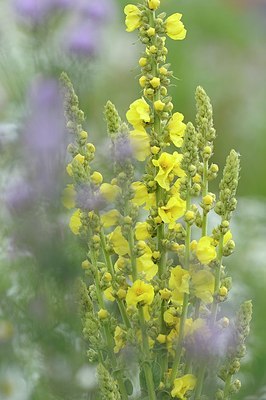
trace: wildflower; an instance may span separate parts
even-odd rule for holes
[[[155,192],[149,193],[145,184],[139,181],[135,181],[137,182],[133,182],[131,186],[135,193],[132,202],[137,205],[140,206],[146,203],[146,205],[143,209],[148,209],[156,205],[156,196]]]
[[[175,13],[167,18],[165,22],[165,27],[167,35],[174,40],[183,40],[186,36],[186,28],[185,30],[183,23],[179,20],[181,20],[182,14],[178,13]]]
[[[62,197],[62,204],[68,209],[74,208],[75,206],[75,202],[76,192],[74,188],[73,184],[68,184],[66,188],[64,189]]]
[[[112,185],[107,183],[103,183],[100,187],[100,193],[103,197],[105,200],[113,202],[111,201],[113,201],[117,198],[121,191],[119,187],[116,185]]]
[[[114,352],[117,353],[124,347],[126,343],[125,339],[125,335],[126,333],[120,326],[116,326],[114,334],[114,339],[115,343]]]
[[[144,254],[137,258],[136,262],[137,264],[137,271],[144,274],[146,280],[149,281],[157,274],[158,270],[158,265],[153,262],[152,257],[152,251],[148,245],[144,242],[143,243],[143,248],[142,250]]]
[[[154,289],[152,285],[151,284],[147,284],[141,280],[136,280],[133,284],[128,290],[127,294],[126,299],[127,306],[132,306],[136,307],[138,304],[145,305],[149,305],[153,302],[154,296]]]
[[[115,229],[109,236],[109,240],[116,254],[117,254],[120,256],[122,256],[129,253],[129,245],[127,241],[122,234],[121,227],[119,226],[115,228]]]
[[[101,216],[101,221],[103,225],[103,227],[110,227],[116,225],[118,222],[120,215],[119,211],[115,209],[114,209],[112,210],[111,210],[102,215]]]
[[[143,129],[137,129],[139,130],[135,130],[131,131],[129,135],[130,143],[133,153],[135,157],[138,161],[144,161],[150,154],[150,139],[148,133]]]
[[[145,240],[150,238],[151,236],[149,230],[149,224],[146,222],[137,222],[135,230],[135,236],[137,240]]]
[[[184,176],[184,171],[181,169],[180,164],[182,159],[182,155],[175,152],[172,154],[168,154],[170,153],[163,152],[160,156],[158,160],[152,160],[153,164],[158,167],[159,167],[159,170],[155,178],[159,185],[166,190],[170,190],[170,185],[169,174],[173,171],[176,175],[181,176],[179,177]]]
[[[196,255],[199,260],[201,263],[206,265],[216,258],[216,252],[215,248],[212,244],[212,238],[207,236],[203,236],[199,241],[197,245],[196,251]]]
[[[159,216],[161,217],[162,221],[169,224],[169,229],[173,228],[177,219],[184,215],[186,208],[186,202],[179,197],[181,196],[176,196],[170,198],[165,206],[159,207],[158,212]]]
[[[126,30],[127,32],[131,32],[140,27],[141,25],[141,12],[137,6],[130,4],[128,4],[124,9],[124,13],[126,14],[126,18],[125,22],[126,26]]]
[[[213,297],[215,285],[215,279],[213,275],[210,271],[205,270],[201,270],[191,275],[193,276],[192,277],[192,284],[194,291],[195,296],[200,299],[206,304],[209,304],[213,302]]]
[[[184,118],[184,117],[181,113],[177,112],[172,115],[172,116],[169,122],[168,123],[167,127],[169,134],[171,140],[176,147],[182,147],[184,134],[185,133],[186,125],[182,122]]]
[[[103,179],[102,175],[98,171],[94,171],[91,176],[91,180],[93,184],[98,185],[102,183]]]
[[[148,7],[152,10],[156,10],[160,5],[160,0],[148,0]]]
[[[142,130],[145,125],[145,123],[150,122],[150,107],[143,98],[135,101],[131,104],[129,109],[126,114],[126,117],[129,123],[137,130]]]
[[[72,232],[76,235],[80,234],[79,233],[80,228],[82,224],[81,221],[81,210],[79,209],[77,209],[72,215],[70,219],[69,226]]]
[[[114,293],[113,288],[111,285],[110,287],[104,290],[104,292],[103,292],[106,299],[113,302],[114,301],[115,301]]]
[[[189,293],[189,287],[190,275],[188,271],[184,270],[181,266],[177,266],[177,267],[171,269],[171,273],[169,281],[169,288],[174,291],[176,290],[182,293]]]
[[[181,400],[185,400],[186,398],[186,393],[189,391],[194,389],[196,384],[196,377],[191,374],[187,374],[183,376],[174,380],[174,387],[172,391],[171,390],[171,395],[172,397],[176,397]]]

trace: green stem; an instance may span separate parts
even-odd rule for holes
[[[216,268],[215,279],[215,283],[214,294],[217,295],[219,291],[220,285],[221,270],[223,254],[223,242],[224,236],[221,232],[220,236],[219,241],[217,258],[218,264]],[[216,299],[213,303],[211,313],[211,322],[212,326],[215,323],[217,315],[218,307],[218,303]]]
[[[231,380],[232,376],[230,375],[229,374],[225,382],[224,391],[224,400],[229,400],[230,397],[229,396],[230,392],[229,394],[231,384]]]
[[[208,160],[204,160],[203,169],[203,173],[202,192],[202,197],[205,197],[208,193]],[[202,236],[206,236],[207,234],[207,223],[208,213],[204,210],[203,209],[202,226]]]
[[[136,258],[134,250],[134,234],[132,229],[131,228],[128,239],[130,252],[130,256],[132,269],[132,273],[133,283],[137,278],[137,269]]]
[[[114,370],[118,369],[117,368],[117,362],[116,357],[113,350],[114,348],[114,340],[109,327],[106,322],[103,322],[104,334],[105,334],[106,344],[109,356]],[[104,302],[100,285],[99,275],[97,265],[97,261],[95,251],[91,249],[90,254],[92,263],[94,267],[95,273],[94,275],[96,292],[97,298],[100,308],[104,308]],[[128,398],[126,388],[124,383],[123,374],[121,370],[115,371],[116,378],[118,382],[120,392],[123,400],[127,400]],[[103,361],[102,353],[100,355],[101,360]]]
[[[144,357],[144,361],[143,366],[148,392],[149,400],[156,400],[155,387],[154,389],[153,375],[151,367],[150,353],[149,348],[148,336],[146,332],[144,315],[142,306],[139,309],[139,317],[141,329],[142,337],[142,349]]]
[[[184,292],[184,296],[182,309],[182,313],[180,321],[178,341],[177,346],[175,359],[172,368],[172,372],[170,378],[170,384],[172,385],[176,376],[179,365],[182,352],[184,333],[185,323],[187,318],[187,314],[189,302],[189,294]],[[186,226],[185,252],[185,257],[184,268],[188,270],[189,269],[190,255],[191,230],[191,225],[187,223]],[[189,178],[187,192],[186,206],[186,210],[190,210],[191,200],[190,194],[191,184],[191,178]]]
[[[101,244],[101,248],[103,252],[105,261],[107,266],[107,268],[111,275],[113,280],[115,279],[115,275],[113,265],[110,254],[108,253],[106,243],[104,232],[101,230],[100,234]],[[126,312],[126,309],[124,303],[121,299],[117,298],[116,298],[119,310],[123,321],[127,328],[131,328],[131,324]]]
[[[197,384],[194,397],[194,400],[200,400],[201,393],[202,393],[204,378],[205,378],[206,366],[205,366],[201,368],[200,367],[197,380]]]

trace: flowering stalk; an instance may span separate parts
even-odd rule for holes
[[[82,263],[86,281],[82,287],[82,303],[85,310],[84,333],[89,347],[88,354],[90,361],[99,363],[99,398],[126,399],[132,395],[134,399],[202,399],[213,399],[214,392],[209,390],[208,380],[215,370],[221,381],[216,390],[215,398],[227,400],[240,384],[232,382],[232,376],[239,368],[239,359],[244,355],[238,351],[247,336],[251,313],[249,306],[244,307],[235,324],[222,314],[221,303],[227,299],[230,288],[230,279],[223,264],[223,258],[233,253],[234,245],[229,227],[232,214],[236,206],[235,196],[238,182],[239,160],[237,153],[232,150],[227,160],[220,186],[219,201],[209,190],[209,182],[217,176],[219,166],[210,163],[215,136],[210,99],[200,86],[196,91],[196,124],[183,122],[184,116],[179,112],[174,112],[168,89],[172,73],[166,59],[167,52],[166,41],[167,36],[174,40],[184,40],[186,32],[178,12],[166,18],[165,13],[157,14],[160,0],[143,0],[138,6],[130,4],[125,7],[127,32],[137,30],[145,49],[139,60],[141,71],[139,81],[144,96],[132,102],[126,114],[127,123],[123,122],[114,105],[109,100],[104,110],[111,146],[113,173],[111,180],[105,179],[99,171],[94,170],[95,147],[88,140],[88,134],[82,128],[84,117],[69,79],[63,73],[62,81],[65,88],[67,125],[75,140],[68,148],[72,158],[66,170],[74,183],[65,190],[63,201],[67,208],[76,208],[70,220],[70,228],[86,247],[87,258]],[[208,217],[213,208],[221,218],[221,222],[210,235]],[[132,366],[138,365],[138,385],[133,388],[128,356],[132,351]],[[220,347],[231,334],[238,350],[230,345],[225,347],[226,360],[219,360]],[[136,179],[136,169],[143,173]]]

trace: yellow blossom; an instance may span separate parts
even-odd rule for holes
[[[126,16],[125,25],[126,23],[126,30],[127,32],[131,32],[140,27],[141,23],[141,12],[137,6],[130,4],[129,4],[124,8],[124,12]]]
[[[77,162],[79,164],[83,165],[85,161],[85,157],[83,155],[79,154],[78,154],[73,158],[73,162]]]
[[[142,76],[139,78],[139,82],[140,86],[144,88],[146,84],[147,80],[148,79],[144,76]]]
[[[156,339],[159,343],[163,344],[166,343],[166,335],[162,334],[159,334]]]
[[[106,228],[116,225],[118,223],[120,216],[120,214],[118,210],[114,209],[112,210],[111,210],[102,215],[101,216],[101,220],[103,227],[107,227]]]
[[[146,66],[148,61],[147,58],[143,57],[142,56],[139,60],[139,65],[142,67]]]
[[[94,171],[91,176],[91,180],[93,184],[98,185],[102,183],[103,179],[103,178],[100,172],[96,171]]]
[[[81,210],[79,209],[77,209],[72,215],[70,219],[69,226],[72,232],[76,235],[80,234],[79,233],[80,227],[82,226],[81,219]]]
[[[110,286],[110,287],[104,290],[104,292],[103,292],[106,299],[113,302],[114,300],[115,302],[114,292],[112,286]]]
[[[165,106],[165,102],[164,104],[161,100],[156,100],[154,103],[154,109],[157,111],[163,111]]]
[[[108,316],[108,311],[106,309],[102,309],[102,308],[98,311],[98,315],[99,319],[106,319]]]
[[[164,313],[164,317],[163,315],[164,321],[165,321],[167,325],[171,326],[176,325],[179,320],[179,318],[177,316],[176,308],[174,307],[169,307]]]
[[[130,306],[134,306],[135,308],[138,304],[145,305],[149,305],[153,302],[154,296],[154,289],[152,285],[148,284],[141,280],[136,280],[133,284],[128,290],[126,297],[126,302],[128,307]]]
[[[151,86],[154,88],[156,88],[160,86],[160,78],[156,77],[153,77],[150,81]]]
[[[143,255],[142,255],[136,259],[137,271],[144,274],[146,280],[149,281],[157,274],[158,270],[158,265],[153,262],[152,257],[152,251],[148,245],[144,242],[143,243],[143,247],[142,252],[143,250]]]
[[[103,183],[100,187],[100,192],[104,199],[111,202],[115,200],[121,192],[121,189],[116,185],[112,185],[108,183]]]
[[[177,267],[171,269],[171,272],[169,282],[169,288],[172,290],[177,290],[182,293],[189,293],[189,287],[190,275],[188,271],[181,268],[183,267],[179,266],[175,266]]]
[[[166,190],[170,190],[170,182],[169,175],[173,170],[173,173],[180,177],[184,176],[185,172],[181,169],[180,164],[182,159],[182,155],[175,152],[172,154],[168,154],[170,153],[162,152],[158,160],[154,160],[152,161],[155,166],[159,167],[159,170],[155,178],[159,185]]]
[[[174,380],[174,387],[171,392],[171,396],[174,397],[178,398],[180,400],[184,400],[187,398],[186,393],[189,391],[194,389],[197,381],[195,376],[191,374],[187,374]]]
[[[74,208],[75,206],[75,202],[76,192],[74,188],[73,184],[68,184],[66,188],[64,189],[62,197],[62,204],[68,209]]]
[[[129,123],[137,130],[142,130],[142,129],[145,125],[145,123],[150,122],[150,108],[146,101],[142,98],[135,101],[131,104],[129,109],[126,114],[126,117]]]
[[[148,7],[152,10],[156,10],[160,5],[160,0],[148,0]]]
[[[125,345],[126,344],[125,337],[126,333],[120,326],[116,326],[114,334],[115,347],[114,348],[114,353],[118,353]]]
[[[216,252],[215,248],[212,244],[212,238],[207,236],[203,236],[199,241],[197,245],[196,251],[196,255],[199,260],[201,263],[206,265],[216,258]]]
[[[145,184],[139,181],[135,181],[137,182],[133,182],[131,186],[134,191],[134,198],[133,196],[132,202],[137,205],[140,206],[146,203],[146,205],[143,209],[150,209],[151,207],[156,205],[156,196],[155,192],[151,193],[148,193],[147,188]]]
[[[178,13],[175,13],[167,18],[165,22],[165,27],[167,35],[174,40],[183,40],[186,36],[186,30],[184,27],[183,23],[181,22],[182,14]]]
[[[137,240],[145,240],[150,238],[151,236],[150,232],[149,231],[149,224],[146,222],[137,222],[136,225],[135,231],[135,235]]]
[[[185,212],[186,208],[186,202],[179,197],[181,196],[176,196],[170,198],[165,206],[159,207],[158,212],[159,216],[161,217],[162,221],[169,224],[169,229],[171,229],[174,227],[176,220],[183,216]]]
[[[151,154],[150,145],[150,138],[147,132],[143,129],[137,129],[139,130],[134,130],[130,132],[129,136],[131,148],[132,148],[133,154],[138,161],[143,161]]]
[[[172,116],[169,122],[168,123],[167,127],[169,134],[171,140],[176,147],[182,147],[184,134],[185,133],[186,125],[182,122],[184,118],[184,117],[181,113],[177,112],[172,115]]]
[[[215,279],[213,275],[210,271],[205,270],[201,270],[191,275],[193,276],[192,277],[192,285],[194,292],[195,296],[200,299],[206,304],[209,304],[213,302],[213,297],[215,285]]]
[[[109,236],[109,240],[116,254],[117,254],[120,256],[124,256],[124,255],[129,253],[129,246],[128,242],[124,237],[122,234],[121,227],[119,226],[115,228],[115,229]]]

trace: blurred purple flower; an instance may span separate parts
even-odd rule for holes
[[[15,182],[8,186],[5,195],[5,203],[8,208],[11,212],[15,212],[18,213],[23,212],[31,208],[34,197],[33,189],[29,183],[25,180],[21,178],[19,181]]]
[[[66,40],[66,46],[69,51],[74,53],[78,55],[86,56],[90,56],[94,55],[97,49],[99,42],[100,30],[90,21],[83,21],[77,23],[69,32],[68,36]]]
[[[65,8],[69,6],[70,2],[69,0],[14,0],[14,7],[18,14],[34,23],[39,23],[51,13],[54,9],[61,8]]]
[[[77,188],[76,202],[76,206],[84,210],[84,209],[89,211],[94,210],[99,210],[105,207],[105,203],[106,204],[99,191],[94,191],[90,186],[83,184],[85,185],[80,185],[78,189]]]
[[[61,188],[57,181],[60,168],[63,172],[64,169],[60,162],[65,151],[66,143],[66,134],[63,107],[63,102],[58,82],[54,79],[50,78],[38,77],[33,81],[28,94],[29,115],[26,122],[22,136],[25,155],[28,162],[28,168],[36,185],[39,186],[39,190],[48,192],[56,188]]]
[[[77,4],[77,6],[82,15],[85,15],[95,21],[99,20],[100,21],[104,20],[109,19],[112,14],[113,9],[113,5],[111,0],[79,0]]]
[[[122,163],[127,161],[127,160],[132,158],[132,148],[128,137],[124,135],[120,135],[122,136],[118,136],[115,141],[114,152],[114,161],[116,161]]]

